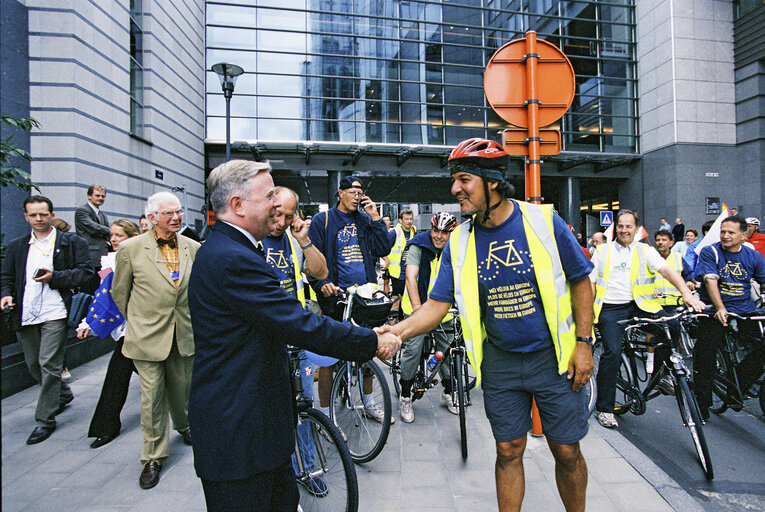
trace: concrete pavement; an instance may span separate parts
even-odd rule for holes
[[[139,459],[142,442],[139,426],[139,391],[137,375],[133,379],[122,417],[122,434],[113,442],[99,449],[90,449],[86,432],[101,389],[109,354],[73,370],[70,385],[77,397],[58,418],[58,428],[49,439],[30,447],[24,443],[34,427],[34,410],[38,387],[33,387],[2,400],[2,508],[5,512],[24,511],[189,511],[206,510],[201,483],[194,473],[192,451],[175,432],[171,433],[170,454],[163,468],[160,483],[152,490],[141,490],[137,481],[141,470]],[[359,482],[361,511],[454,511],[479,512],[497,510],[493,468],[495,456],[490,428],[484,414],[481,391],[473,392],[473,405],[468,411],[469,460],[463,464],[460,456],[458,419],[439,404],[437,388],[414,404],[416,418],[413,424],[404,424],[398,417],[397,402],[394,398],[394,412],[397,418],[381,456],[369,463],[356,466]],[[649,461],[642,460],[637,466],[640,472],[617,450],[628,452],[631,446],[616,432],[606,432],[591,419],[590,432],[581,445],[590,470],[586,509],[592,511],[624,511],[659,512],[696,509],[699,504],[669,477]],[[544,439],[530,437],[524,460],[526,479],[524,511],[564,511],[555,485],[554,462]]]

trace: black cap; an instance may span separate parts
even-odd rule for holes
[[[357,188],[362,189],[361,184],[362,182],[360,178],[353,176],[347,176],[342,178],[339,185],[339,189],[344,190],[351,188]],[[353,185],[358,181],[359,185]]]

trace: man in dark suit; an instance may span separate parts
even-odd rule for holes
[[[100,209],[105,200],[106,190],[104,186],[99,184],[93,184],[87,189],[88,202],[78,207],[75,213],[75,225],[76,233],[87,241],[91,255],[94,269],[101,269],[101,256],[108,254],[110,234],[109,222],[106,216]]]
[[[86,242],[74,233],[60,232],[51,225],[55,216],[52,203],[47,197],[35,195],[24,200],[25,218],[32,228],[31,236],[25,235],[10,242],[7,247],[0,275],[0,309],[12,309],[12,327],[23,350],[26,364],[31,375],[41,385],[35,415],[36,427],[28,439],[26,444],[36,444],[48,438],[56,428],[56,417],[74,397],[67,384],[61,380],[67,330],[67,320],[72,298],[72,289],[83,286],[94,276]]]
[[[377,354],[385,358],[400,349],[400,339],[376,334],[373,330],[336,322],[303,309],[299,301],[285,292],[257,245],[275,226],[276,205],[269,164],[237,160],[224,163],[211,172],[207,184],[217,221],[195,258],[189,285],[189,303],[196,347],[189,405],[189,422],[195,433],[194,461],[197,474],[202,480],[208,510],[247,510],[296,511],[299,497],[290,459],[295,443],[286,343],[320,353],[349,360],[365,361]]]

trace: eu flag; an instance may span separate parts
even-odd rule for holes
[[[101,338],[105,338],[116,328],[125,321],[113,300],[111,292],[113,277],[113,271],[103,279],[95,293],[94,299],[89,308],[86,318],[86,322],[92,331]]]

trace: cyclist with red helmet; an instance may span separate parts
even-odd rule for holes
[[[510,199],[514,188],[504,180],[507,155],[499,144],[491,140],[477,138],[462,141],[449,156],[449,170],[453,180],[451,191],[459,202],[462,214],[473,218],[455,229],[443,252],[439,275],[427,301],[410,317],[388,329],[406,339],[433,329],[445,315],[453,302],[457,304],[469,359],[479,380],[483,381],[484,405],[495,438],[497,455],[495,470],[499,507],[501,511],[520,510],[524,492],[523,454],[526,446],[527,431],[531,429],[530,413],[532,396],[536,399],[547,441],[555,460],[556,481],[565,508],[570,511],[584,510],[588,468],[578,446],[588,429],[585,394],[579,392],[591,376],[593,367],[591,345],[593,298],[588,276],[593,267],[565,223],[549,205],[535,205]]]
[[[430,231],[416,234],[406,245],[407,256],[405,271],[406,292],[402,299],[401,310],[406,315],[410,315],[425,302],[439,272],[442,251],[448,242],[451,233],[458,225],[457,217],[446,212],[433,213]],[[399,403],[399,412],[403,422],[410,423],[414,420],[411,398],[411,390],[422,351],[425,333],[408,339],[402,347],[400,366],[401,370],[401,395]],[[436,349],[446,354],[447,350],[453,339],[452,315],[448,314],[443,318],[441,327],[433,331],[436,343]],[[448,359],[441,365],[440,374],[444,390],[439,400],[451,413],[458,414],[458,410],[452,400],[450,367]]]

